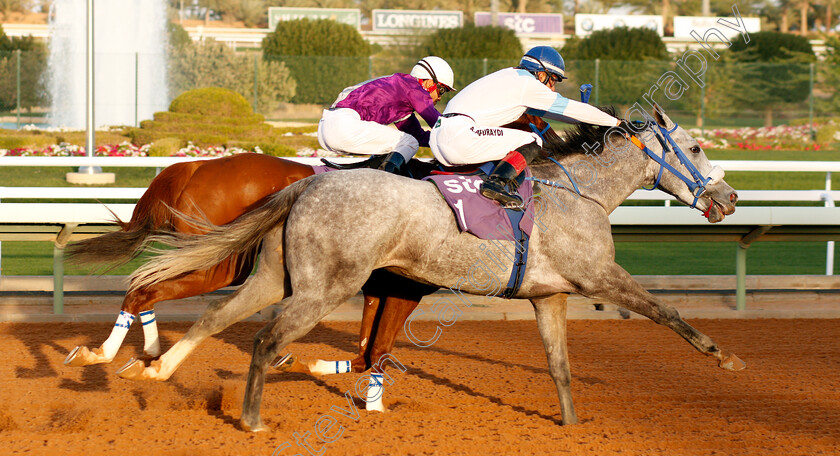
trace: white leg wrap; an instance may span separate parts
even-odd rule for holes
[[[156,356],[160,354],[160,342],[154,310],[150,310],[139,313],[139,315],[144,334],[144,353],[151,356]]]
[[[369,387],[367,391],[366,410],[384,412],[384,407],[382,399],[384,393],[383,374],[379,373],[372,373],[370,375]]]
[[[110,335],[106,341],[100,347],[103,352],[103,356],[109,360],[114,358],[135,318],[132,314],[122,311],[121,310]]]
[[[346,373],[351,372],[351,361],[331,361],[317,360],[309,366],[311,373],[319,375]]]

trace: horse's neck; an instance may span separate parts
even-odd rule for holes
[[[636,190],[650,179],[647,159],[642,151],[629,143],[624,143],[623,154],[606,148],[599,153],[586,155],[578,154],[557,159],[574,177],[581,195],[587,199],[595,201],[610,213],[632,194]],[[564,171],[554,163],[548,162],[533,168],[535,177],[559,182],[571,189],[569,179]]]

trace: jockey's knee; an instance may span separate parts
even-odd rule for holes
[[[410,160],[416,153],[419,148],[419,143],[416,138],[408,134],[403,134],[397,143],[394,147],[394,152],[397,152],[404,157],[406,161]]]

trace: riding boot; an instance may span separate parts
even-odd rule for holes
[[[386,156],[384,161],[381,164],[378,169],[395,174],[404,175],[403,170],[403,165],[405,164],[405,160],[404,156],[397,152],[391,152]]]
[[[514,193],[518,185],[517,178],[524,169],[526,165],[525,158],[517,151],[511,151],[501,160],[480,186],[480,191],[481,195],[499,202],[506,209],[524,210],[522,199]]]

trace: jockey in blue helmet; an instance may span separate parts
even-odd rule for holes
[[[470,84],[451,99],[431,133],[430,146],[436,160],[448,166],[474,164],[499,160],[498,164],[481,186],[480,193],[506,207],[521,209],[523,201],[512,191],[517,185],[517,178],[525,168],[541,151],[542,139],[535,133],[502,127],[526,113],[568,122],[572,121],[603,126],[617,126],[619,120],[593,106],[569,99],[554,91],[556,84],[566,78],[564,61],[556,50],[548,46],[538,46],[526,51],[517,68],[506,68],[485,76]]]

